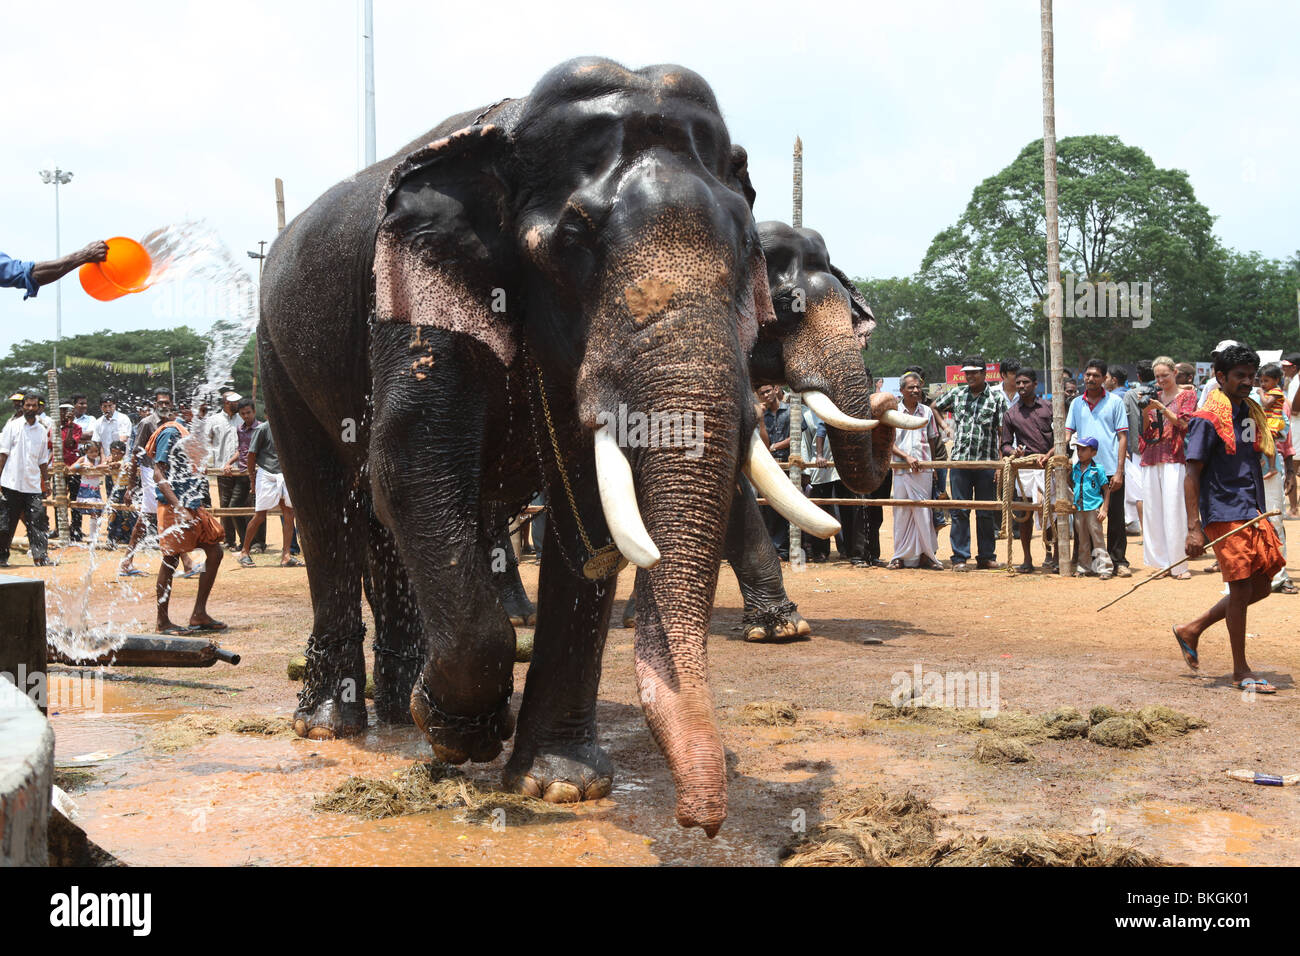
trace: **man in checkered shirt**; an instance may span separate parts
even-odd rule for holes
[[[935,413],[951,412],[954,420],[955,436],[950,458],[956,461],[998,460],[1000,428],[1008,403],[1002,389],[988,389],[985,379],[986,365],[982,356],[967,356],[962,363],[966,383],[947,392],[932,404]],[[950,473],[950,495],[955,500],[994,500],[996,496],[995,469],[953,469]],[[977,542],[978,546],[977,567],[982,570],[1000,568],[995,556],[995,537],[996,519],[992,510],[983,509],[976,512]],[[970,511],[953,509],[950,538],[953,550],[952,571],[965,572],[970,558]]]

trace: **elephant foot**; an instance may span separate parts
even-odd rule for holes
[[[358,633],[342,638],[332,635],[312,635],[307,642],[304,685],[298,696],[298,706],[294,712],[293,727],[298,736],[315,740],[325,740],[357,735],[363,733],[368,723],[364,696],[365,664],[362,649],[365,631],[363,627]]]
[[[457,765],[467,762],[489,762],[503,750],[503,741],[509,739],[514,729],[514,720],[510,712],[510,694],[493,711],[475,716],[452,715],[440,710],[434,702],[424,682],[419,680],[412,692],[410,699],[410,715],[428,740],[436,758],[448,764]]]
[[[593,742],[570,746],[550,747],[526,755],[517,750],[511,757],[504,772],[503,781],[507,790],[554,803],[569,803],[603,798],[611,792],[613,777],[612,763],[605,752]]]
[[[299,707],[294,714],[294,731],[300,737],[315,740],[327,740],[357,735],[364,732],[367,724],[365,704],[345,701],[336,695],[320,702],[311,708]]]
[[[374,703],[376,716],[383,723],[405,725],[412,723],[410,704],[411,692],[422,670],[424,656],[382,647],[375,643],[375,682]]]
[[[745,641],[753,643],[781,642],[805,639],[811,635],[811,627],[798,611],[794,603],[788,600],[783,603],[760,609],[756,608],[746,608],[742,620],[743,633]]]
[[[502,602],[511,623],[514,627],[527,626],[536,626],[536,605],[524,595],[512,595],[508,593],[502,595]]]

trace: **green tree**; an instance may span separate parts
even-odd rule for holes
[[[1125,145],[1117,137],[1092,135],[1062,139],[1058,143],[1059,209],[1062,277],[1073,274],[1078,282],[1151,282],[1151,325],[1136,328],[1131,318],[1066,317],[1064,332],[1067,365],[1078,365],[1092,355],[1124,359],[1186,349],[1216,325],[1213,296],[1223,256],[1212,235],[1213,216],[1198,200],[1184,171],[1158,168],[1140,148]],[[936,236],[922,263],[919,278],[957,310],[956,317],[973,326],[992,321],[1012,333],[1003,351],[1036,354],[1047,329],[1042,304],[1047,294],[1045,222],[1041,139],[1027,145],[1010,165],[978,186],[959,221]]]
[[[59,343],[59,388],[61,397],[66,398],[80,391],[88,396],[91,409],[97,414],[99,394],[112,393],[122,405],[132,410],[157,386],[172,386],[171,371],[156,371],[151,375],[110,372],[102,368],[64,365],[64,356],[74,356],[112,362],[124,362],[144,364],[161,363],[170,359],[174,366],[177,392],[187,395],[204,377],[205,340],[189,328],[183,326],[175,329],[116,332],[106,330],[65,338]],[[47,387],[46,372],[50,366],[53,342],[25,340],[12,347],[9,354],[0,360],[0,389],[6,396],[17,390],[35,387],[44,392]]]

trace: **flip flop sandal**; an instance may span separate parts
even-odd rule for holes
[[[890,561],[887,566],[887,570],[896,570],[903,569],[904,565],[901,559],[895,559]]]
[[[205,566],[200,565],[179,576],[186,579],[199,576],[205,572]]]
[[[1234,682],[1232,686],[1244,690],[1248,690],[1260,694],[1277,694],[1277,688],[1266,680],[1262,679],[1248,678],[1238,682]]]
[[[125,577],[142,576],[147,573],[137,568],[133,568],[127,571],[118,571],[118,577]]]
[[[1025,563],[1015,567],[1015,572],[1018,574],[1031,574],[1035,573],[1035,569],[1033,565],[1029,563]]]
[[[222,631],[227,629],[228,625],[222,622],[213,620],[205,624],[191,625],[190,628],[191,632],[209,632]]]
[[[283,562],[280,566],[285,568],[302,567],[302,563],[296,559],[292,558],[287,562]]]
[[[187,636],[191,635],[195,632],[195,628],[176,625],[156,632],[161,635],[168,636]]]
[[[241,567],[250,568],[257,567],[251,557],[241,556],[237,562]]]
[[[1178,635],[1175,628],[1171,627],[1171,630],[1179,646],[1183,657],[1189,668],[1195,669],[1199,669],[1199,658],[1197,652]]]

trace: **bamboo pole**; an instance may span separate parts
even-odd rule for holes
[[[47,371],[47,406],[53,413],[54,433],[51,437],[56,456],[52,485],[53,498],[55,503],[55,521],[58,538],[61,546],[66,546],[70,541],[71,528],[66,491],[67,487],[63,467],[62,414],[59,404],[58,373],[56,367]]]
[[[1055,454],[1059,459],[1068,457],[1065,429],[1065,405],[1062,385],[1063,365],[1062,302],[1060,287],[1059,238],[1055,120],[1054,115],[1054,45],[1052,0],[1040,0],[1044,145],[1044,189],[1046,224],[1050,350],[1051,356],[1051,384]],[[1070,521],[1063,507],[1071,503],[1066,464],[1056,466],[1056,541],[1059,572],[1061,576],[1073,576],[1074,568]]]

